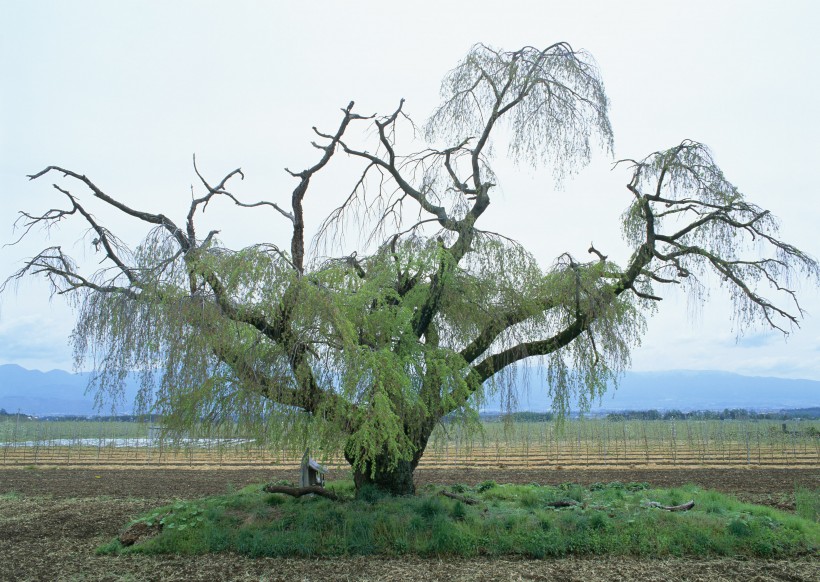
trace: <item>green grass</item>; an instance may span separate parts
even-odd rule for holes
[[[798,487],[795,491],[795,499],[796,513],[801,517],[810,521],[816,522],[820,521],[820,489],[816,489],[812,490]]]
[[[681,556],[724,556],[780,558],[817,554],[820,547],[820,523],[767,507],[741,503],[732,497],[691,486],[672,489],[651,489],[645,484],[596,484],[587,488],[572,484],[557,486],[481,484],[475,488],[457,485],[447,489],[479,502],[472,505],[440,495],[441,487],[428,486],[415,497],[393,498],[366,492],[355,500],[350,482],[335,482],[328,485],[345,500],[336,503],[320,497],[295,498],[261,492],[261,485],[251,486],[229,494],[167,505],[134,520],[162,529],[160,534],[126,549],[115,539],[97,550],[101,553],[125,553],[130,552],[192,554],[231,551],[251,556],[292,556],[307,557],[353,555],[488,556],[519,555],[534,558],[575,555],[622,555],[648,557]],[[694,498],[695,509],[685,512],[670,512],[648,506],[649,500],[668,505],[680,504]],[[550,502],[570,500],[579,504],[555,509]],[[817,492],[807,492],[816,503]]]

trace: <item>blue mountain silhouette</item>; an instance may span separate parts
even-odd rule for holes
[[[653,409],[666,410],[722,410],[726,408],[744,408],[758,410],[774,410],[820,406],[820,381],[748,376],[724,372],[675,370],[659,372],[627,372],[616,390],[609,390],[602,399],[593,404],[592,411],[641,410]],[[108,403],[99,411],[94,408],[94,394],[86,394],[89,373],[73,374],[62,370],[42,371],[26,369],[14,364],[0,365],[0,407],[11,413],[18,411],[38,416],[53,415],[76,415],[111,414],[111,407]],[[544,378],[531,368],[527,384],[523,384],[518,401],[518,411],[550,411],[551,403]],[[118,414],[130,414],[133,410],[133,400],[138,389],[138,381],[135,374],[126,379],[125,400],[114,408]],[[488,413],[502,410],[499,399],[490,397],[483,407]]]

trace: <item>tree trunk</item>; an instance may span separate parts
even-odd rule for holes
[[[389,468],[389,460],[386,455],[379,455],[374,463],[366,463],[363,470],[354,470],[354,481],[357,493],[365,486],[372,486],[393,495],[412,495],[416,492],[413,480],[413,473],[417,462],[409,461],[398,461],[394,467]]]
[[[415,495],[415,487],[413,479],[414,472],[423,454],[434,425],[431,420],[413,432],[416,452],[410,460],[400,460],[391,465],[391,457],[385,452],[377,456],[374,461],[366,463],[359,469],[354,469],[354,481],[357,495],[363,486],[371,486],[381,490],[391,495]],[[353,466],[354,458],[350,451],[345,449],[345,458]]]

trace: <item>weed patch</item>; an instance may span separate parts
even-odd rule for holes
[[[798,487],[795,491],[795,511],[800,517],[809,521],[816,522],[820,521],[820,489],[811,490],[803,487]]]

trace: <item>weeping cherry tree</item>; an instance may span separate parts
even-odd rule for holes
[[[111,195],[82,173],[51,165],[29,178],[53,177],[64,205],[41,214],[22,212],[17,224],[24,236],[67,219],[83,221],[89,232],[86,243],[100,259],[100,269],[90,272],[58,246],[49,246],[24,263],[2,286],[25,277],[45,277],[54,293],[70,298],[78,313],[72,339],[77,362],[96,369],[94,385],[103,396],[117,395],[128,372],[142,372],[141,407],[162,415],[169,427],[227,423],[277,446],[301,442],[308,430],[329,453],[342,453],[352,467],[357,488],[369,484],[399,495],[414,492],[413,474],[435,426],[445,417],[473,419],[486,391],[510,391],[516,364],[538,362],[557,413],[565,414],[572,402],[589,403],[617,381],[645,329],[645,317],[671,285],[702,295],[707,278],[714,274],[731,297],[739,327],[760,324],[788,333],[803,315],[792,286],[798,277],[820,278],[816,261],[779,238],[776,218],[750,202],[723,175],[705,145],[688,140],[640,159],[623,160],[632,175],[624,193],[630,203],[620,220],[633,253],[621,266],[593,246],[585,258],[563,253],[545,269],[513,239],[480,228],[497,182],[490,165],[492,146],[502,144],[512,160],[537,167],[550,166],[559,179],[588,164],[594,147],[611,153],[613,140],[604,85],[591,55],[560,42],[542,50],[528,46],[510,53],[479,44],[443,79],[441,103],[424,126],[425,149],[407,153],[398,142],[412,124],[402,102],[388,116],[361,116],[350,102],[334,132],[316,131],[317,163],[291,175],[296,184],[289,199],[245,201],[229,187],[244,174],[238,169],[213,182],[193,164],[200,186],[185,217],[172,218]],[[269,212],[292,230],[289,249],[265,242],[234,251],[218,238],[218,231],[199,233],[196,220],[210,204],[232,204],[253,213]],[[312,180],[338,158],[356,166],[356,176],[306,247],[304,204]],[[133,249],[96,218],[84,198],[145,225],[145,238]],[[344,228],[360,234],[356,248],[345,247]],[[348,138],[361,128],[368,138]],[[356,144],[370,138],[370,148]]]

